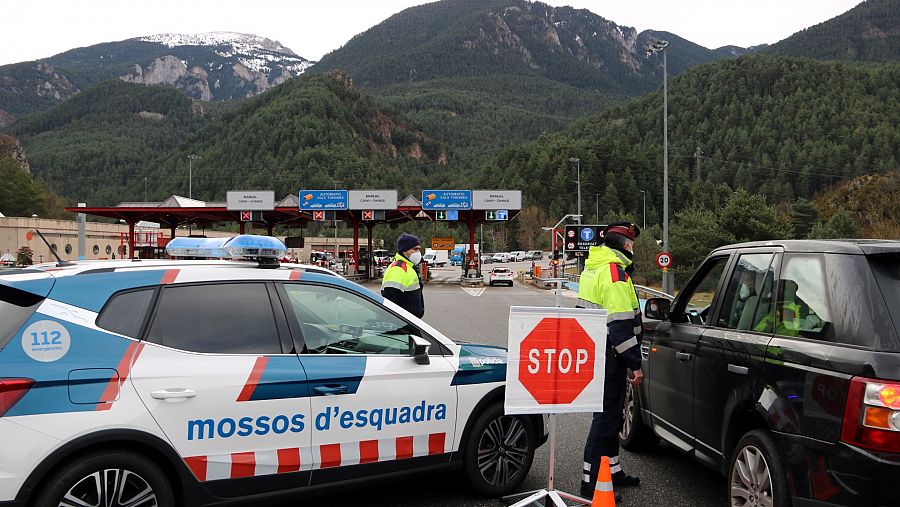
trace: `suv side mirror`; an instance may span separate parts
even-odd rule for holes
[[[668,320],[671,307],[671,300],[664,298],[650,298],[645,303],[644,312],[644,316],[649,319],[658,320]]]
[[[427,340],[418,336],[409,335],[409,355],[414,358],[416,363],[422,365],[430,364],[430,359],[429,354],[431,343]]]

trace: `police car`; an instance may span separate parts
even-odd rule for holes
[[[169,255],[232,260],[158,260],[61,262],[0,273],[0,506],[192,506],[265,500],[422,472],[459,469],[476,492],[494,497],[513,491],[528,474],[535,449],[548,438],[541,416],[505,416],[502,408],[507,351],[496,347],[457,344],[384,298],[325,269],[309,266],[276,264],[287,248],[273,237],[239,236],[221,239],[175,238],[168,246]]]

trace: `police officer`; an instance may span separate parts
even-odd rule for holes
[[[422,258],[420,242],[416,236],[404,233],[398,238],[397,247],[397,253],[394,260],[385,271],[382,282],[382,295],[403,308],[413,315],[420,318],[424,315],[424,301],[422,291],[422,285],[418,273],[417,268]]]
[[[633,270],[633,245],[641,229],[629,222],[616,222],[606,227],[603,232],[604,245],[591,247],[584,270],[579,280],[578,307],[607,310],[608,326],[603,411],[594,414],[584,450],[583,480],[581,486],[582,497],[591,498],[597,478],[601,456],[608,456],[614,487],[640,486],[639,477],[626,475],[619,460],[619,443],[618,436],[623,424],[623,407],[627,382],[636,385],[642,381],[640,346],[642,335],[642,325],[640,307],[630,274]]]

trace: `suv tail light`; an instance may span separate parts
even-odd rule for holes
[[[841,441],[851,445],[883,452],[900,452],[900,383],[857,377],[851,379],[845,407],[841,436]]]
[[[9,409],[13,407],[32,386],[35,382],[31,379],[23,378],[0,378],[0,417],[3,417]]]

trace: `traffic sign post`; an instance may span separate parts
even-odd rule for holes
[[[526,507],[546,498],[545,505],[566,506],[562,498],[588,505],[590,500],[554,489],[556,434],[556,413],[602,412],[604,384],[607,312],[603,310],[560,308],[557,300],[557,308],[537,307],[510,307],[505,401],[505,414],[528,414],[549,413],[549,430],[550,454],[548,488],[510,496],[503,499],[526,497],[510,507]]]

